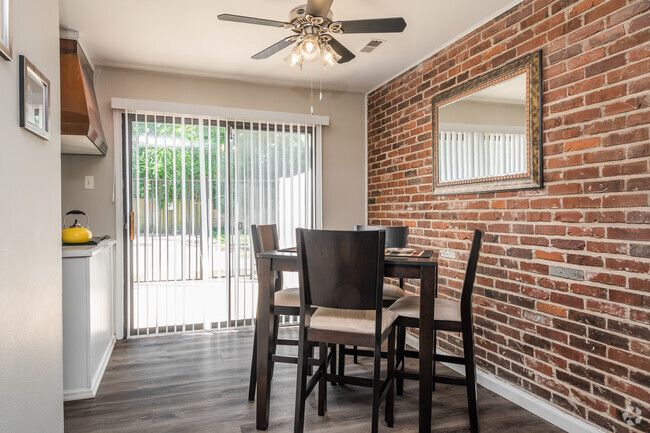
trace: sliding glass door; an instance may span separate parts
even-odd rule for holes
[[[128,247],[129,283],[128,296],[129,336],[192,331],[250,325],[256,315],[257,285],[250,232],[250,224],[277,224],[282,247],[295,244],[295,227],[315,227],[315,174],[314,165],[316,128],[312,125],[229,120],[148,113],[125,113],[125,177]]]

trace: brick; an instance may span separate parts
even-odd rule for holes
[[[588,365],[605,372],[610,374],[627,376],[629,371],[628,368],[616,364],[601,358],[594,356],[589,356],[587,362]]]
[[[610,87],[604,89],[600,89],[594,92],[590,93],[585,96],[585,101],[587,105],[595,104],[599,103],[622,96],[626,94],[626,84],[621,84],[616,86]]]
[[[555,316],[566,318],[568,313],[566,308],[557,305],[544,303],[545,302],[538,302],[537,307],[538,311],[549,314]]]
[[[607,258],[606,261],[606,268],[616,270],[620,270],[630,272],[647,273],[650,269],[650,264],[635,260],[634,260]]]
[[[600,312],[612,315],[623,318],[627,318],[629,312],[629,308],[625,306],[618,305],[606,302],[597,301],[593,300],[587,300],[586,307],[589,310]]]
[[[626,277],[622,275],[618,274],[614,274],[610,272],[598,272],[586,271],[585,275],[585,279],[589,281],[595,282],[622,287],[626,284]]]
[[[568,152],[577,151],[595,147],[598,147],[600,144],[600,137],[589,137],[591,138],[586,138],[565,143],[565,151]],[[593,118],[597,118],[600,113],[598,109],[597,115]]]
[[[636,257],[646,258],[650,258],[650,244],[631,244],[630,247],[630,255]]]
[[[584,271],[576,269],[562,267],[556,266],[549,266],[549,275],[568,279],[577,280],[584,280]]]
[[[566,239],[557,238],[551,240],[551,246],[561,249],[570,250],[584,250],[586,245],[585,241],[580,240]]]
[[[559,293],[551,293],[550,301],[555,303],[571,307],[580,309],[584,308],[584,300],[579,297],[571,295]]]
[[[634,324],[613,319],[607,319],[607,329],[611,331],[619,333],[646,341],[650,341],[650,327],[641,325]]]
[[[571,284],[570,289],[571,292],[574,293],[587,296],[605,299],[607,296],[607,290],[603,288],[592,285],[576,283],[577,284]]]
[[[559,211],[555,213],[555,219],[556,221],[567,222],[578,222],[582,219],[583,215],[583,213],[582,212],[574,211]]]
[[[539,259],[555,261],[560,262],[564,262],[564,256],[562,253],[556,252],[549,252],[541,250],[536,250],[535,253],[535,257],[539,258]]]
[[[585,362],[586,358],[585,354],[579,351],[569,347],[562,345],[554,343],[552,349],[553,352],[570,360],[578,362]]]
[[[569,340],[569,344],[573,347],[581,350],[585,352],[590,353],[604,357],[606,356],[608,346],[582,337],[581,336],[571,335]]]
[[[604,260],[600,257],[596,257],[588,255],[572,254],[567,254],[566,261],[567,263],[572,264],[584,266],[600,267],[604,267]]]
[[[642,228],[625,228],[611,227],[607,229],[607,234],[608,238],[612,239],[641,240],[650,240],[650,229]]]
[[[603,384],[605,383],[605,375],[602,373],[589,368],[583,365],[577,364],[569,364],[569,370],[574,374],[581,377],[589,380],[595,382]]]
[[[605,196],[602,201],[603,207],[642,207],[648,205],[648,198],[647,194],[635,194],[633,195],[617,195]]]

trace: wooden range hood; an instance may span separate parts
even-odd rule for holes
[[[76,39],[60,38],[60,45],[61,107],[61,151],[65,154],[83,154],[104,156],[108,150],[100,118],[96,96],[93,84],[93,71],[87,58]]]

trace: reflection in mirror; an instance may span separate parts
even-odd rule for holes
[[[433,133],[433,179],[434,195],[440,195],[538,188],[542,187],[541,106],[541,51],[530,54],[434,96],[432,103]]]
[[[526,129],[526,74],[522,73],[497,84],[460,98],[439,107],[439,155],[440,183],[487,178],[498,176],[523,174],[527,172]]]
[[[39,77],[34,74],[31,70],[28,70],[27,77],[27,93],[28,97],[27,112],[27,121],[39,128],[44,129],[44,118],[42,114],[44,109],[45,101],[45,89],[43,84]]]

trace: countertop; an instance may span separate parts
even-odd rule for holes
[[[70,245],[62,246],[62,258],[76,258],[91,257],[97,254],[106,248],[111,247],[116,244],[116,240],[112,239],[104,241],[98,245],[84,245],[72,246]]]

